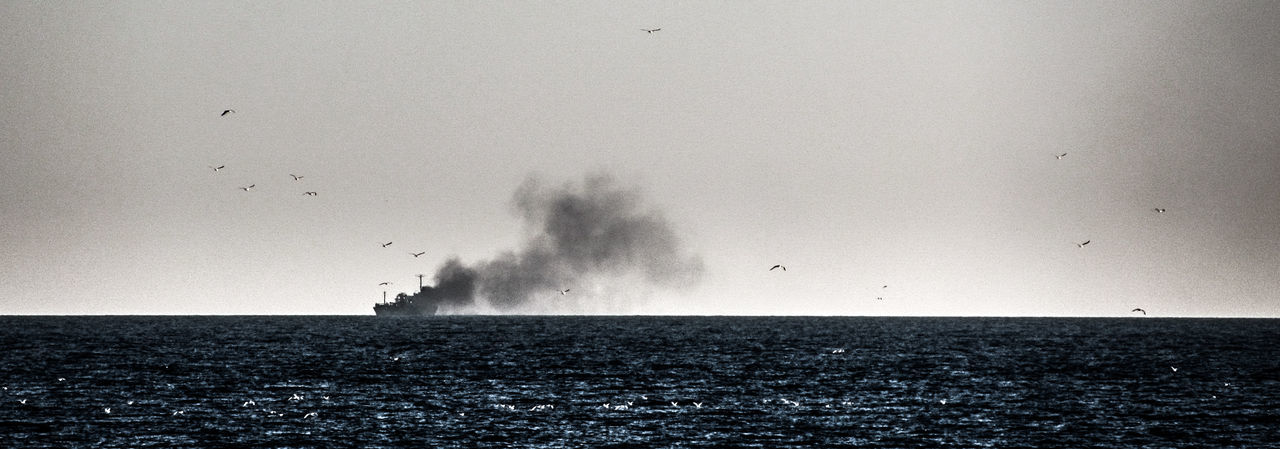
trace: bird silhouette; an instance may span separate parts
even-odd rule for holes
[[[1165,213],[1167,210],[1164,208],[1154,208],[1153,210],[1158,213]]]
[[[1063,153],[1055,155],[1055,158],[1061,160],[1059,159],[1063,159],[1066,155],[1067,157],[1067,153]]]
[[[225,116],[232,113],[235,113],[236,111],[232,109],[226,109],[219,115],[221,116]]]
[[[641,29],[644,31],[648,33],[648,34],[652,34],[654,32],[659,31],[662,29],[660,28],[657,28],[653,29]]]
[[[309,192],[304,192],[303,195],[312,196],[316,196],[318,195],[317,192],[313,191],[307,191]]]
[[[1076,247],[1082,248],[1087,245],[1092,241],[1090,240],[1086,240],[1086,241],[1079,243],[1075,244],[1078,246]]]
[[[420,256],[425,254],[425,252],[419,252],[417,253],[409,253],[415,257],[415,258],[420,257]]]
[[[294,175],[295,174],[290,174],[294,181],[297,181],[303,178],[304,178],[304,176]]]
[[[389,241],[385,243],[383,243],[380,245],[384,248],[392,244],[394,242]]]
[[[208,166],[215,172],[217,172],[226,167],[224,166],[226,165],[221,165],[216,167],[212,166]]]
[[[243,187],[238,188],[244,191],[247,192],[252,189],[257,185],[255,184],[251,184],[251,185],[244,187]]]
[[[1147,313],[1144,309],[1140,308],[1135,308],[1130,312],[1141,312],[1144,316],[1148,314]]]
[[[377,285],[381,286],[387,286],[392,284],[392,282],[382,282]]]
[[[562,295],[566,295],[570,290],[571,289],[563,289],[565,290],[561,290],[558,292]]]
[[[772,270],[780,268],[784,271],[787,271],[787,268],[784,266],[780,264],[778,264],[773,266],[768,270],[770,271],[774,271]]]

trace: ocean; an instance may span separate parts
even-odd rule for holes
[[[1013,447],[1114,448],[1280,448],[1280,319],[772,317],[643,317],[457,316],[404,319],[353,316],[194,316],[25,317],[0,316],[0,435],[0,446],[29,448],[406,447],[439,448],[668,448],[673,447],[954,448]]]

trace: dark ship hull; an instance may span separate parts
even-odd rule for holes
[[[388,316],[392,317],[399,316],[434,316],[437,308],[433,305],[429,307],[420,306],[415,304],[404,304],[392,302],[393,303],[380,303],[374,305],[375,316]]]
[[[422,287],[417,294],[409,295],[402,293],[398,294],[392,301],[388,302],[384,299],[382,303],[375,304],[373,308],[376,316],[399,317],[432,316],[436,314],[440,297],[439,293],[431,287]]]

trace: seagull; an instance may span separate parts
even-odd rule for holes
[[[290,174],[294,181],[297,181],[303,178],[305,177],[292,174]]]
[[[216,167],[212,166],[208,166],[215,172],[217,172],[226,167],[224,166],[226,165],[221,165]]]
[[[221,116],[225,116],[232,113],[235,113],[236,111],[232,109],[226,109],[219,115]]]
[[[660,28],[657,28],[653,29],[643,29],[641,30],[651,34],[654,32],[659,31],[662,29]]]
[[[770,268],[769,271],[773,271],[775,269],[781,268],[783,271],[787,271],[786,267],[780,264],[777,264]]]
[[[1055,158],[1059,160],[1064,158],[1067,154],[1068,153],[1060,153],[1062,154],[1055,155]]]
[[[185,415],[185,411],[183,410],[176,410],[174,411],[173,411],[171,416]]]
[[[1171,366],[1170,367],[1173,372],[1177,372],[1179,368]]]
[[[377,285],[381,286],[387,286],[392,284],[392,282],[382,282]]]
[[[1135,308],[1130,312],[1140,312],[1145,316],[1147,313],[1144,309],[1140,308]]]
[[[240,187],[238,188],[244,191],[247,192],[252,189],[257,185],[255,184],[251,184],[251,185],[244,187]]]
[[[1075,244],[1078,246],[1076,247],[1082,248],[1087,245],[1092,241],[1090,240],[1086,240],[1086,241],[1079,243]]]
[[[1158,213],[1165,213],[1167,210],[1164,208],[1157,208],[1159,207],[1153,209],[1153,210]]]
[[[256,402],[252,400],[247,400],[249,401],[245,401],[242,405],[242,407],[246,407],[252,405],[256,405]]]
[[[419,252],[417,253],[411,253],[415,258],[420,257],[420,256],[425,254],[425,252]]]
[[[104,413],[109,414],[111,413],[111,409],[110,407],[106,407],[105,409],[104,407]]]
[[[562,295],[566,295],[570,290],[571,289],[563,289],[565,290],[561,290],[558,292]]]
[[[304,415],[303,418],[304,419],[312,417],[317,417],[319,413],[315,412],[311,412]]]
[[[20,399],[18,402],[21,404],[25,405],[27,403],[27,399],[25,397],[24,399]]]
[[[386,247],[392,244],[394,242],[388,241],[390,242],[382,243],[381,246],[385,248]]]
[[[290,400],[298,401],[299,400],[303,400],[304,398],[298,394],[294,393],[289,399]]]
[[[669,403],[674,407],[678,407],[678,402],[672,401]]]
[[[317,192],[313,191],[307,191],[309,192],[304,192],[303,195],[310,196],[317,196]]]
[[[692,403],[694,404],[696,408],[701,408],[703,403],[701,402],[696,402]]]

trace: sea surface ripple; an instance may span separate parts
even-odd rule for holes
[[[1147,448],[1280,447],[1280,319],[1135,319],[772,317],[641,317],[459,316],[405,319],[341,316],[195,316],[31,317],[1,316],[0,446],[29,448],[396,447],[654,448],[659,447],[972,448],[995,447]]]

